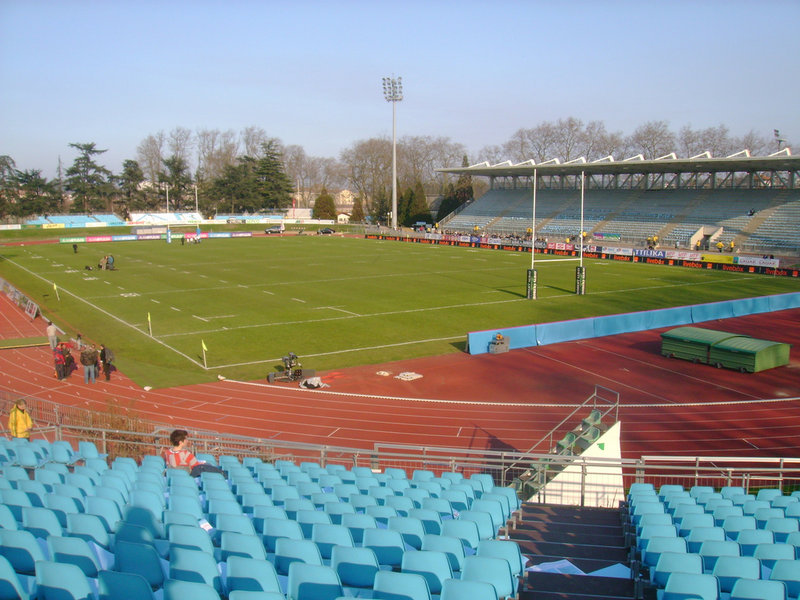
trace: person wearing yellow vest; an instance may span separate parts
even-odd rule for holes
[[[9,418],[8,425],[11,437],[16,438],[29,439],[33,423],[31,416],[26,409],[27,407],[25,399],[18,399],[9,414]]]

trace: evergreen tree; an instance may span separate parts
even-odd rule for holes
[[[355,223],[363,223],[365,220],[365,216],[363,208],[361,198],[357,196],[354,201],[353,209],[351,215],[350,222]]]
[[[472,176],[469,174],[461,174],[458,179],[455,188],[455,197],[457,201],[457,207],[472,201],[474,198],[474,191],[472,183]],[[465,155],[462,161],[462,167],[466,168],[470,165],[467,156]]]
[[[262,156],[258,158],[255,170],[255,175],[262,208],[285,208],[291,206],[294,189],[291,181],[286,173],[283,163],[282,156],[277,140],[272,139],[262,144]]]
[[[14,177],[16,169],[15,161],[9,155],[2,155],[0,158],[0,218],[6,217],[13,209],[13,199],[16,195],[14,188]]]
[[[397,203],[397,222],[399,226],[407,226],[411,223],[408,222],[409,216],[409,210],[414,194],[414,190],[411,188],[407,188],[398,196]]]
[[[423,185],[418,181],[412,192],[412,196],[408,211],[407,225],[412,226],[417,222],[421,222],[430,223],[431,219],[431,215]]]
[[[169,211],[175,211],[183,210],[187,207],[186,199],[189,194],[192,183],[192,179],[188,163],[185,158],[174,153],[172,156],[163,160],[163,165],[167,169],[159,174],[159,181],[169,186]]]
[[[72,165],[66,172],[67,177],[66,184],[67,189],[73,193],[73,211],[87,213],[93,210],[110,211],[114,189],[110,179],[112,175],[109,170],[95,162],[95,157],[107,151],[105,150],[98,150],[95,143],[69,143],[70,147],[77,149],[79,153]]]
[[[17,201],[13,211],[18,216],[24,217],[39,214],[50,214],[58,211],[60,198],[55,181],[44,178],[39,170],[26,170],[24,171],[16,171],[14,178],[17,196]]]
[[[312,213],[312,218],[323,220],[331,220],[336,221],[337,216],[335,204],[333,196],[329,194],[325,188],[323,188],[321,194],[316,198]]]
[[[141,188],[142,184],[145,179],[144,174],[138,162],[134,160],[124,160],[122,167],[122,173],[116,178],[117,184],[120,190],[120,201],[123,215],[127,217],[131,210],[147,210],[145,195]]]
[[[387,195],[386,189],[381,187],[378,190],[373,201],[371,216],[376,223],[387,223],[388,218],[388,214],[391,209],[390,199]]]
[[[440,203],[436,218],[437,222],[443,219],[457,208],[458,208],[458,201],[456,197],[455,187],[451,181],[447,186],[447,189]]]

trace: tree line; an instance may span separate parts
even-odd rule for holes
[[[282,210],[294,205],[303,208],[314,207],[314,217],[336,218],[336,209],[330,191],[349,189],[355,198],[350,221],[385,221],[391,205],[392,141],[384,137],[357,141],[342,150],[337,158],[308,156],[300,145],[286,145],[254,125],[238,132],[203,129],[194,131],[181,127],[147,136],[138,144],[135,157],[124,161],[118,174],[101,165],[103,152],[94,142],[68,144],[78,154],[71,165],[49,180],[38,169],[19,170],[11,156],[0,155],[0,219],[22,218],[37,214],[115,212],[126,217],[130,212],[198,209],[207,216],[219,213],[257,213]],[[754,155],[767,155],[784,141],[751,132],[737,138],[723,125],[696,130],[687,125],[674,132],[665,121],[652,121],[639,126],[630,135],[608,131],[602,121],[587,122],[571,117],[517,130],[504,144],[484,147],[472,158],[464,145],[443,137],[407,136],[397,139],[398,222],[407,225],[430,220],[430,198],[437,198],[437,220],[484,191],[487,183],[464,176],[456,178],[435,171],[479,162],[571,160],[584,156],[589,161],[611,156],[617,159],[640,155],[649,160],[675,153],[681,156],[695,156],[707,151],[714,157],[725,156],[746,148]]]

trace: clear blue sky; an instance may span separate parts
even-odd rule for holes
[[[776,127],[797,146],[800,142],[800,0],[588,1],[430,1],[114,0],[0,0],[0,154],[9,154],[21,169],[36,168],[53,177],[59,155],[68,167],[76,155],[69,142],[93,142],[107,151],[100,162],[117,172],[123,160],[136,157],[136,146],[146,135],[179,127],[228,130],[255,125],[287,144],[301,144],[309,155],[337,157],[342,149],[361,139],[391,135],[391,107],[383,98],[380,78],[394,74],[403,76],[405,98],[398,106],[398,135],[444,136],[466,145],[473,156],[484,146],[503,143],[518,129],[569,116],[605,122],[607,129],[627,133],[648,120],[667,120],[674,131],[689,123],[694,129],[725,124],[735,136],[753,130],[769,136]]]

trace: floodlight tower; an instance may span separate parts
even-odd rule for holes
[[[392,148],[392,217],[391,222],[392,230],[397,230],[397,195],[396,138],[396,103],[403,100],[402,77],[383,77],[383,91],[386,101],[392,103],[392,119],[393,123]]]

